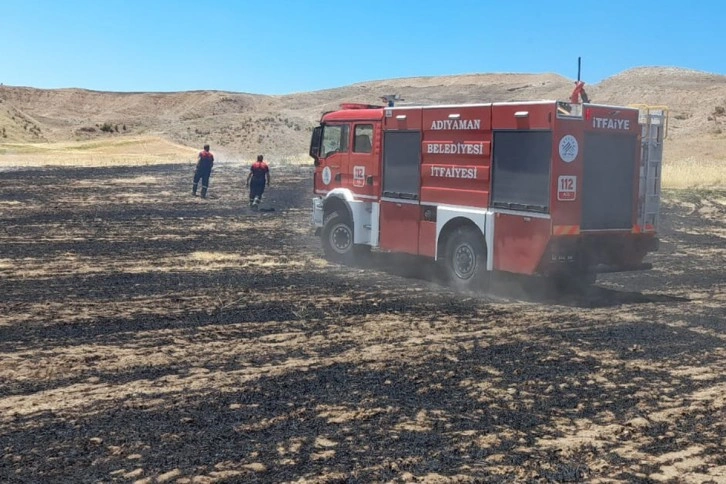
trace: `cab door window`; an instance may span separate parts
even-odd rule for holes
[[[328,157],[336,153],[348,152],[348,125],[325,125],[323,132],[323,139],[322,144],[324,157]]]
[[[372,153],[373,124],[363,124],[361,125],[356,125],[354,130],[353,149],[354,153]]]

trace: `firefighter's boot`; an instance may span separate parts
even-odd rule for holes
[[[197,183],[194,183],[192,189],[192,195],[196,197],[198,185]]]
[[[202,198],[206,198],[207,192],[207,187],[203,186],[202,187],[201,192],[201,196]]]

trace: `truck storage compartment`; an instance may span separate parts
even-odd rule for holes
[[[548,131],[499,131],[494,133],[491,206],[495,207],[520,211],[549,212],[549,183],[552,146],[552,133]]]
[[[585,133],[582,199],[582,211],[581,230],[594,230],[631,229],[633,224],[634,210],[634,188],[636,145],[636,136],[628,134],[594,133]]]

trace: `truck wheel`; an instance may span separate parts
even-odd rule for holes
[[[325,255],[328,259],[336,262],[349,263],[353,262],[355,251],[353,225],[348,216],[335,211],[328,215],[325,219],[321,236],[321,241]]]
[[[444,256],[444,267],[448,281],[457,289],[467,290],[484,289],[488,282],[489,275],[486,269],[486,263],[487,259],[485,245],[480,234],[470,228],[458,228],[447,238]]]

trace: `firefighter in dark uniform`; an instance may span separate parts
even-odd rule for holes
[[[250,189],[249,194],[249,202],[251,207],[254,207],[260,201],[266,186],[270,186],[270,180],[269,167],[263,160],[263,155],[258,155],[256,162],[251,165],[251,168],[247,178],[246,185]]]
[[[193,182],[192,194],[196,196],[199,181],[201,180],[202,184],[201,195],[202,198],[206,198],[209,182],[214,161],[214,156],[209,150],[209,145],[205,144],[202,151],[198,154],[198,158],[195,172]]]

